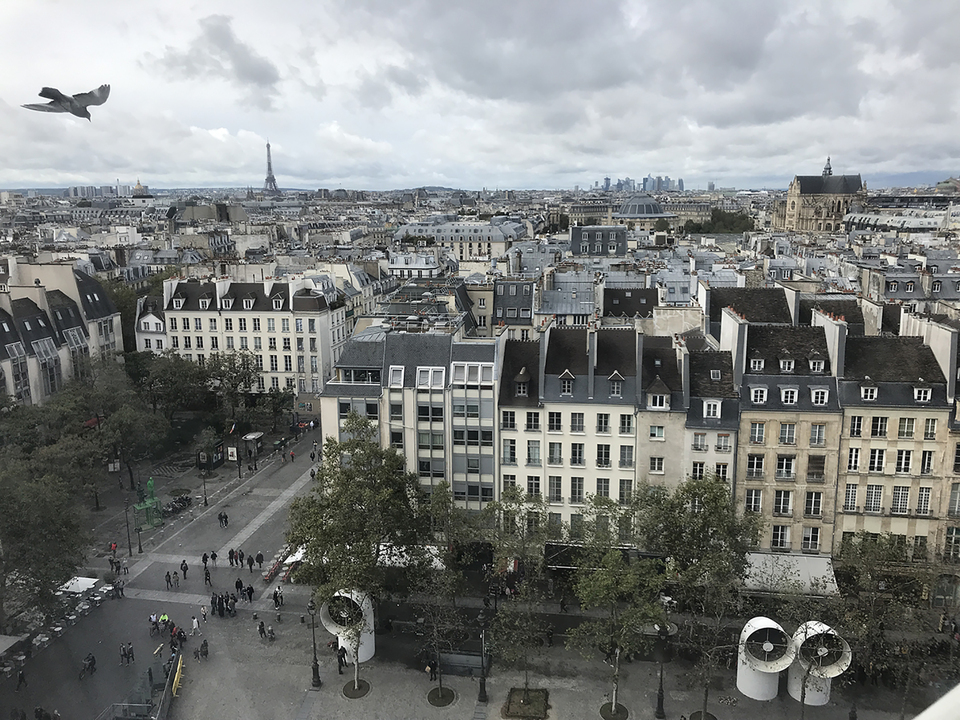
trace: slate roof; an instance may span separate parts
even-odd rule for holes
[[[602,329],[597,332],[597,342],[596,375],[598,379],[606,379],[616,371],[624,377],[636,376],[636,361],[637,339],[636,332],[631,328],[624,330]]]
[[[18,332],[12,316],[4,310],[0,308],[0,359],[8,359],[10,356],[7,351],[6,346],[10,344],[21,342]]]
[[[783,289],[777,288],[740,288],[720,287],[711,289],[709,298],[710,306],[710,321],[721,322],[722,310],[727,307],[731,307],[739,314],[752,323],[774,323],[791,324],[792,318]]]
[[[74,276],[81,299],[82,309],[85,317],[88,321],[105,318],[115,315],[118,311],[116,307],[99,282],[95,279],[79,270],[74,269]]]
[[[800,194],[852,194],[860,191],[863,187],[861,177],[857,175],[828,175],[796,176],[795,178]]]
[[[39,308],[33,300],[28,298],[18,298],[11,301],[14,323],[24,347],[26,354],[32,356],[37,353],[33,346],[33,342],[41,339],[48,338],[54,341],[57,345],[61,344],[45,312]]]
[[[585,328],[571,329],[553,327],[550,331],[544,372],[549,375],[559,375],[568,369],[577,377],[582,377],[586,376],[589,364],[587,350],[587,332]]]
[[[799,326],[750,326],[748,330],[747,345],[747,360],[763,358],[764,362],[764,375],[780,375],[780,359],[794,359],[794,371],[782,374],[791,376],[811,374],[808,361],[815,359],[824,361],[824,374],[829,375],[831,371],[831,364],[823,327]]]
[[[631,316],[638,315],[642,317],[648,317],[652,315],[654,307],[658,305],[659,290],[652,288],[605,288],[603,298],[603,313],[605,317],[626,315]]]
[[[85,337],[87,333],[86,325],[74,300],[59,290],[47,290],[46,295],[51,314],[51,319],[60,335],[67,329],[78,327],[82,329]]]
[[[848,337],[846,341],[844,379],[862,379],[869,376],[874,382],[916,382],[921,378],[928,383],[939,384],[947,382],[931,348],[923,344],[922,337],[879,337]]]
[[[677,365],[676,351],[672,348],[672,337],[647,336],[644,341],[642,363],[642,377],[643,389],[649,392],[660,389],[660,385],[665,385],[670,391],[682,391],[682,377]]]
[[[404,387],[416,387],[416,367],[421,366],[444,367],[449,372],[452,338],[447,334],[413,333],[388,333],[384,344],[383,367],[383,383],[388,382],[387,371],[389,366],[405,366]],[[342,360],[337,366],[343,366]],[[448,376],[445,381],[450,382]]]
[[[843,316],[852,332],[853,326],[859,326],[859,335],[863,334],[864,317],[858,302],[855,298],[845,299],[830,298],[820,299],[815,298],[809,299],[800,298],[800,306],[799,323],[805,325],[811,324],[812,318],[812,310],[815,308],[821,311],[838,317]]]
[[[539,402],[540,379],[539,372],[539,359],[540,343],[536,341],[507,340],[504,345],[504,356],[501,374],[499,402],[504,407],[537,407]],[[528,377],[528,395],[524,397],[515,397],[515,380],[524,368]]]
[[[321,292],[304,288],[296,292],[293,297],[293,310],[301,312],[318,312],[327,309],[327,300]]]
[[[730,397],[739,397],[734,385],[732,357],[730,352],[689,352],[689,371],[690,393],[691,397],[707,397],[711,398]],[[712,380],[712,372],[717,369],[720,373],[720,380]]]
[[[336,364],[337,368],[376,369],[384,369],[384,342],[351,339],[347,342],[341,355]],[[402,364],[391,360],[387,364]]]
[[[496,353],[496,347],[494,343],[490,342],[453,342],[451,350],[451,362],[494,362]]]

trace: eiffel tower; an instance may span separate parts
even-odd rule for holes
[[[263,191],[264,195],[280,195],[281,191],[278,187],[276,179],[273,173],[271,155],[270,144],[268,141],[266,145],[267,155],[267,172],[264,184]]]

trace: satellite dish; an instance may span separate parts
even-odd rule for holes
[[[755,617],[748,622],[741,631],[738,652],[737,688],[746,696],[756,700],[765,701],[774,699],[778,695],[779,681],[779,673],[792,665],[795,655],[795,646],[793,640],[777,622],[765,617]]]

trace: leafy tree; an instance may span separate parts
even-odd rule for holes
[[[696,671],[703,688],[702,717],[706,717],[710,678],[715,668],[731,650],[730,638],[725,621],[739,606],[739,587],[746,573],[749,552],[759,538],[763,523],[760,516],[753,513],[739,514],[734,507],[729,486],[714,475],[699,479],[688,479],[670,493],[660,486],[646,486],[637,495],[635,527],[639,528],[643,547],[667,558],[668,580],[674,584],[681,605],[693,618],[687,641],[699,658]]]
[[[544,599],[541,585],[544,569],[544,549],[548,537],[547,507],[541,495],[526,495],[514,484],[503,489],[500,501],[489,504],[485,511],[494,521],[491,536],[494,556],[493,571],[499,582],[513,587],[509,602],[500,604],[492,627],[496,652],[507,663],[520,665],[524,674],[524,700],[529,698],[529,673],[532,656],[540,652],[546,629],[540,610]]]
[[[654,232],[668,232],[670,229],[670,225],[668,220],[664,218],[659,218],[654,225]]]
[[[324,443],[312,493],[295,500],[291,509],[288,539],[292,546],[304,548],[304,561],[299,572],[300,579],[318,586],[318,597],[328,598],[341,589],[356,590],[376,599],[389,587],[391,571],[385,560],[385,553],[393,548],[402,556],[401,560],[415,566],[423,565],[420,548],[429,537],[430,530],[425,498],[416,475],[406,470],[404,457],[392,448],[382,448],[377,437],[377,428],[354,412],[342,424],[343,441],[329,436]]]
[[[121,326],[124,352],[136,352],[136,337],[135,333],[137,309],[137,294],[134,288],[122,280],[116,279],[103,283],[103,288],[108,297],[112,300],[121,316]]]
[[[72,577],[84,561],[84,551],[88,540],[70,492],[63,481],[52,475],[37,476],[21,459],[6,457],[0,465],[0,504],[5,510],[0,516],[0,628],[7,628],[10,611],[20,607],[36,607],[49,619],[57,610],[56,590]]]
[[[286,413],[290,413],[294,406],[294,394],[292,388],[276,388],[272,387],[266,392],[260,394],[256,401],[256,413],[260,422],[271,422],[271,432],[276,432],[278,424]]]
[[[593,657],[598,647],[612,658],[612,678],[611,711],[617,713],[618,704],[621,658],[642,650],[650,642],[643,629],[663,620],[661,606],[655,601],[661,584],[660,576],[653,560],[630,560],[625,554],[619,535],[627,529],[629,516],[618,504],[606,497],[592,496],[585,511],[584,538],[574,576],[574,588],[583,609],[589,612],[598,611],[598,615],[588,615],[583,623],[572,630],[568,643],[587,657]]]
[[[211,357],[206,364],[206,376],[222,410],[226,417],[246,421],[248,396],[257,384],[260,373],[256,357],[248,351],[237,351],[230,353],[220,353]]]
[[[153,411],[161,413],[169,422],[177,411],[189,408],[199,399],[208,396],[207,373],[198,364],[184,358],[171,349],[160,354],[152,355],[146,359],[141,357],[136,361],[139,366],[135,381],[145,401],[152,407]],[[138,352],[137,356],[146,355]]]

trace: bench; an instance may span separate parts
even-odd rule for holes
[[[440,658],[441,670],[446,674],[452,675],[479,676],[483,676],[483,662],[480,653],[440,653]],[[486,666],[486,670],[489,670],[489,659],[487,659]]]

